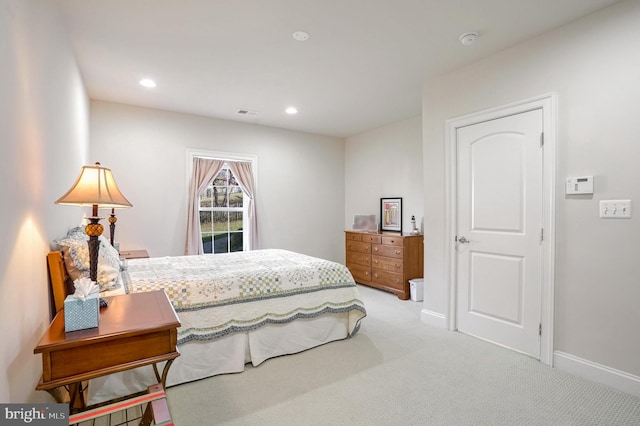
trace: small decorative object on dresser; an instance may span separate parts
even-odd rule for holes
[[[356,214],[354,216],[354,220],[352,228],[355,230],[371,231],[376,232],[378,231],[378,223],[377,225],[376,215],[366,215]]]
[[[393,233],[376,233],[360,232],[355,231],[346,231],[346,265],[357,283],[366,285],[394,293],[402,300],[407,300],[410,296],[409,279],[424,277],[423,235],[400,235]]]
[[[381,198],[381,231],[402,232],[402,198],[398,197],[393,198]]]
[[[420,233],[419,229],[417,228],[416,223],[415,217],[413,214],[411,217],[411,222],[412,228],[411,233],[412,235],[416,235]]]

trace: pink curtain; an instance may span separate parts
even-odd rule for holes
[[[204,254],[201,236],[199,209],[199,198],[202,193],[221,170],[226,161],[196,157],[198,158],[194,158],[193,171],[189,187],[188,200],[187,233],[185,247],[185,255]]]
[[[255,189],[255,185],[251,163],[247,162],[235,162],[227,161],[228,164],[231,171],[236,178],[240,187],[243,191],[248,199],[247,204],[247,208],[249,219],[249,230],[248,234],[250,238],[248,242],[248,250],[255,250],[259,248],[258,230],[256,212]]]

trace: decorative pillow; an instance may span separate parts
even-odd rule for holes
[[[84,227],[79,226],[69,229],[65,238],[66,239],[87,240],[90,238],[86,235]]]
[[[79,278],[83,277],[83,271],[78,269],[75,265],[70,253],[69,246],[65,245],[61,245],[62,248],[63,258],[67,272],[72,281],[74,281]],[[56,242],[59,244],[61,242]]]
[[[64,239],[55,242],[62,247],[64,261],[69,275],[72,280],[82,277],[89,277],[89,260],[88,237],[82,228],[72,228]],[[100,287],[100,291],[111,290],[118,288],[122,285],[122,279],[120,275],[120,262],[118,253],[103,236],[99,237],[100,245],[98,259],[98,264],[97,283]]]
[[[103,235],[99,236],[100,243],[99,256],[104,256],[107,260],[110,265],[114,265],[120,268],[121,263],[119,253]]]

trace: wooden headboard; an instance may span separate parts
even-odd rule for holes
[[[70,278],[67,273],[63,259],[63,255],[61,251],[52,251],[48,253],[47,258],[51,287],[53,295],[55,311],[57,314],[64,306],[64,301],[67,295],[73,293],[73,286]]]

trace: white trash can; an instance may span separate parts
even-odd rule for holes
[[[410,288],[410,296],[411,300],[416,301],[423,301],[424,293],[424,287],[423,278],[415,278],[409,280]]]

